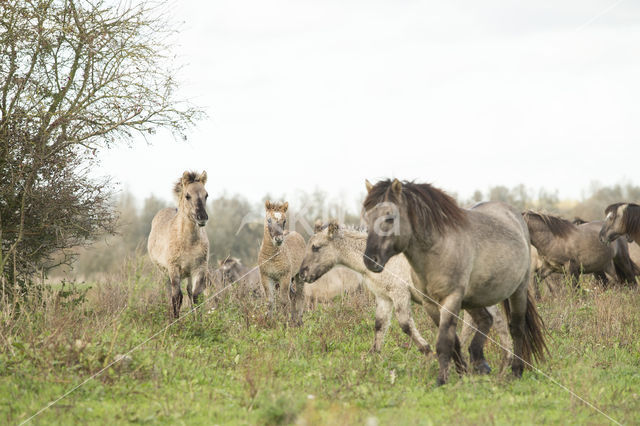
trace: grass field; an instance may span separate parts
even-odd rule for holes
[[[450,384],[435,388],[437,362],[421,355],[393,321],[381,354],[368,354],[373,338],[373,298],[365,294],[339,300],[306,313],[304,326],[298,329],[267,319],[262,303],[238,300],[231,291],[223,296],[213,311],[209,301],[199,319],[187,315],[168,329],[167,304],[157,278],[140,262],[133,262],[107,284],[54,288],[41,299],[24,300],[19,311],[5,306],[0,327],[0,423],[11,424],[23,422],[48,404],[145,341],[129,355],[34,418],[35,424],[108,423],[249,424],[539,424],[605,424],[611,421],[538,372],[527,370],[521,380],[512,379],[508,368],[501,369],[502,352],[489,342],[486,351],[494,371],[488,376],[451,374]],[[544,295],[538,307],[549,329],[550,359],[537,367],[617,421],[627,424],[640,423],[640,294],[637,288],[603,289],[583,279],[584,292],[575,295],[561,283],[555,296]],[[414,306],[416,323],[433,347],[436,334],[422,307]]]

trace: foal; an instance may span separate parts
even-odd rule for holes
[[[170,310],[174,318],[178,319],[183,297],[180,287],[181,279],[188,278],[187,291],[192,307],[206,286],[208,275],[209,242],[205,229],[208,218],[205,207],[208,195],[204,186],[207,179],[206,170],[199,174],[192,172],[185,171],[174,187],[174,193],[178,200],[178,208],[166,208],[159,211],[153,219],[148,240],[148,250],[150,259],[163,270],[169,277],[168,286],[170,290]]]
[[[285,231],[287,217],[288,203],[273,203],[266,200],[265,207],[266,213],[265,217],[263,238],[258,257],[261,282],[265,293],[269,301],[271,315],[275,307],[276,289],[279,293],[279,303],[285,308],[290,302],[289,292],[292,279],[298,284],[297,274],[304,255],[305,242],[302,236],[294,231]],[[302,288],[297,288],[296,297],[304,301]],[[292,320],[294,312],[292,305]]]

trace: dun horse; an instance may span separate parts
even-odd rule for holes
[[[266,200],[265,207],[266,213],[264,221],[264,229],[263,238],[258,257],[261,282],[270,305],[270,310],[272,314],[275,306],[276,292],[278,290],[280,306],[287,306],[290,301],[290,293],[292,280],[297,284],[297,274],[304,256],[305,242],[302,236],[294,231],[285,231],[287,218],[288,203],[272,203]],[[299,289],[291,309],[293,321],[294,307],[295,303],[304,303],[303,290]]]
[[[610,247],[600,241],[598,236],[603,222],[590,222],[576,225],[569,221],[555,216],[528,211],[522,214],[528,226],[531,237],[531,242],[536,248],[547,266],[546,275],[553,272],[565,272],[571,275],[573,284],[577,285],[580,273],[592,273],[598,278],[606,282],[610,278],[617,279],[621,282],[634,282],[638,267],[630,260],[627,243],[619,237]]]
[[[183,297],[180,285],[183,278],[188,278],[187,290],[190,302],[192,306],[205,288],[208,276],[209,243],[205,228],[208,218],[205,207],[208,195],[204,186],[208,177],[205,171],[200,174],[185,171],[182,177],[174,186],[174,193],[178,200],[178,208],[166,208],[159,211],[153,219],[148,240],[148,250],[151,260],[159,266],[168,276],[168,285],[170,292],[170,308],[174,318],[178,319]]]
[[[493,320],[486,307],[503,302],[509,321],[510,333],[513,341],[514,355],[511,366],[513,374],[518,378],[522,375],[525,360],[528,364],[533,357],[542,359],[547,349],[544,340],[544,326],[528,290],[531,260],[528,230],[519,211],[504,203],[496,202],[479,203],[469,210],[461,209],[450,196],[428,184],[419,184],[395,179],[378,182],[375,186],[367,182],[368,193],[364,203],[367,224],[369,229],[364,260],[366,267],[373,272],[382,272],[389,260],[403,252],[412,268],[413,283],[426,295],[425,306],[431,318],[439,328],[436,350],[440,368],[436,383],[443,384],[447,381],[449,364],[452,356],[458,373],[466,372],[466,364],[462,357],[456,326],[459,311],[464,308],[473,318],[478,328],[469,348],[472,365],[480,372],[489,372],[484,353],[484,344]]]
[[[635,241],[635,243],[640,245],[640,205],[629,203],[617,203],[608,206],[605,210],[606,218],[599,234],[600,240],[609,243],[615,240],[622,235],[627,235],[630,241]]]
[[[307,244],[306,254],[300,270],[300,277],[307,282],[313,282],[326,276],[337,265],[341,265],[362,275],[367,288],[374,294],[376,301],[375,328],[374,341],[371,351],[380,352],[394,309],[401,329],[413,340],[419,350],[427,355],[431,352],[429,346],[416,328],[412,315],[410,301],[422,304],[424,296],[414,287],[411,277],[411,269],[404,255],[396,256],[389,261],[382,273],[374,273],[367,269],[362,258],[366,244],[367,232],[339,226],[335,220],[326,225],[317,225],[314,234]],[[510,345],[505,324],[498,319],[495,324],[502,324],[498,331],[503,345]],[[492,307],[492,316],[499,316],[496,307]]]

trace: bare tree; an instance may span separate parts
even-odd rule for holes
[[[0,2],[0,267],[3,295],[7,288],[26,285],[33,272],[48,267],[54,258],[59,262],[68,262],[73,258],[69,248],[88,243],[98,232],[112,232],[116,217],[109,205],[109,182],[89,178],[88,170],[96,165],[96,152],[117,143],[130,142],[135,134],[150,135],[160,128],[168,128],[179,137],[184,137],[186,129],[201,115],[201,111],[176,97],[175,69],[172,64],[169,41],[173,33],[163,12],[164,3],[145,3],[127,7],[100,0],[27,0]]]

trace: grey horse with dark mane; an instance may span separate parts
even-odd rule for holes
[[[513,341],[514,355],[511,366],[514,376],[521,377],[526,362],[529,366],[533,356],[538,360],[543,359],[547,350],[544,338],[544,324],[538,313],[528,288],[530,279],[530,249],[528,229],[519,211],[504,203],[498,202],[479,203],[468,210],[460,208],[451,196],[428,184],[420,184],[394,179],[381,181],[373,185],[366,181],[368,193],[364,203],[365,217],[369,229],[364,259],[366,267],[373,272],[381,272],[390,258],[403,252],[412,268],[412,276],[415,287],[428,298],[425,304],[429,315],[439,328],[436,349],[439,365],[438,384],[447,383],[449,362],[453,358],[458,373],[466,372],[466,365],[461,353],[460,342],[456,334],[456,325],[460,309],[465,309],[473,318],[478,328],[469,347],[470,360],[477,372],[486,373],[490,370],[484,355],[484,345],[493,321],[486,308],[502,301],[509,320],[509,330]]]
[[[611,242],[621,235],[626,235],[629,241],[635,241],[635,243],[640,245],[640,205],[632,203],[616,203],[608,206],[605,210],[606,217],[599,235],[602,242]]]
[[[577,225],[565,219],[555,216],[531,211],[523,212],[524,219],[528,226],[532,243],[548,266],[547,274],[554,272],[564,272],[570,274],[573,284],[577,287],[579,275],[583,273],[587,274],[591,273],[606,283],[610,279],[616,279],[621,282],[631,283],[635,282],[635,276],[639,271],[637,266],[630,259],[627,242],[621,238],[615,239],[612,245],[604,245],[599,238],[599,233],[603,225],[601,221],[588,222]]]

